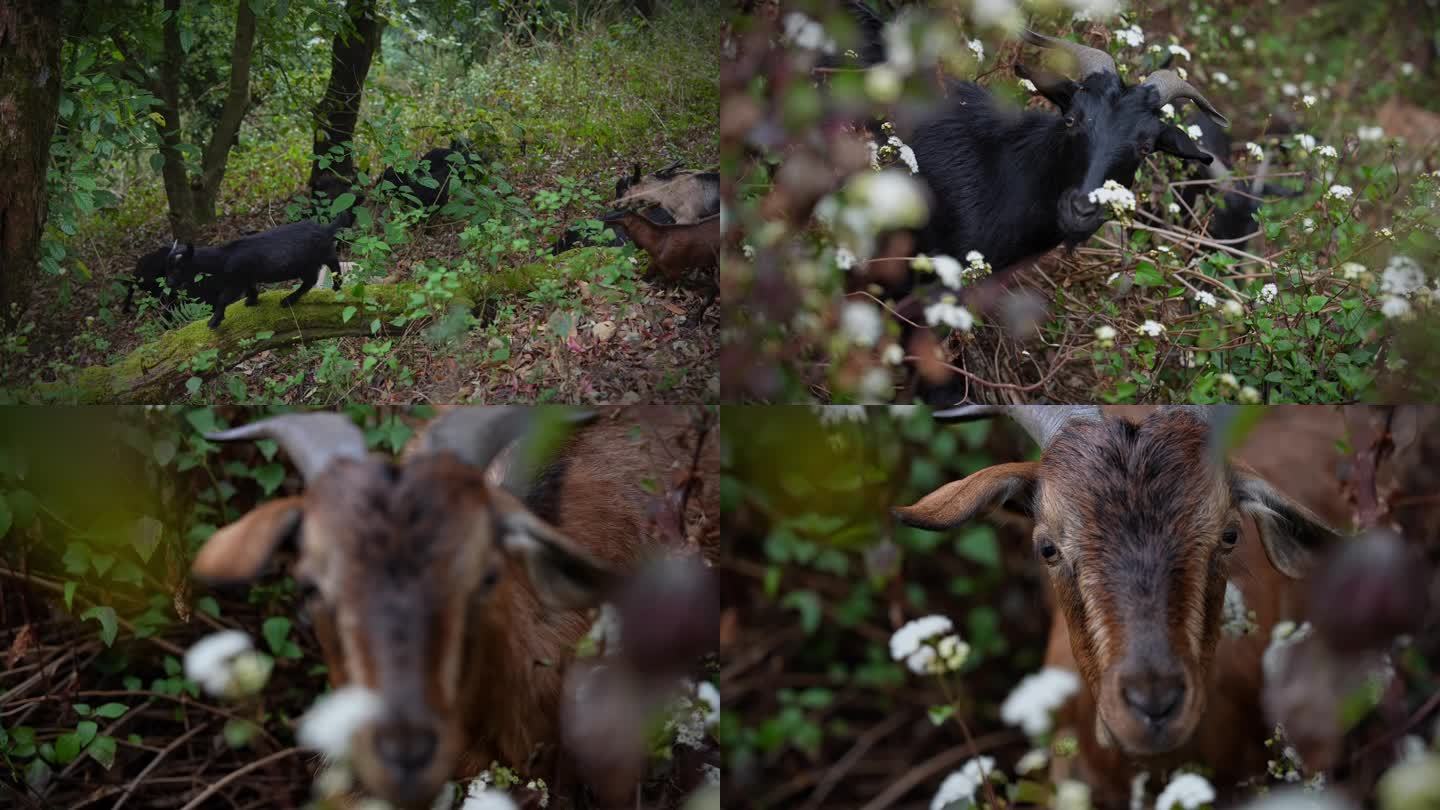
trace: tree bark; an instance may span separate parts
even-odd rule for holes
[[[165,122],[158,127],[162,143],[160,151],[163,157],[162,176],[168,202],[172,233],[181,240],[191,241],[195,239],[198,224],[191,189],[180,146],[182,141],[181,118],[179,110],[179,91],[184,58],[179,31],[179,11],[182,0],[165,0],[165,7],[169,14],[163,29],[163,52],[160,75],[156,84],[156,94],[162,102],[159,112]]]
[[[0,5],[0,179],[0,297],[0,323],[13,324],[28,304],[38,271],[39,249],[46,215],[48,155],[57,119],[61,84],[60,4],[49,0],[8,0]]]
[[[353,180],[355,172],[352,148],[345,148],[342,159],[335,163],[328,159],[331,149],[354,141],[354,133],[361,105],[364,86],[374,55],[380,44],[384,22],[377,12],[375,0],[347,0],[346,8],[350,26],[336,33],[332,47],[331,73],[326,92],[317,110],[317,124],[310,187],[333,186],[337,179],[347,184]]]
[[[234,45],[232,49],[229,91],[218,122],[203,156],[202,173],[193,186],[194,200],[198,221],[203,222],[214,221],[215,204],[231,150],[242,121],[250,106],[249,86],[256,28],[256,18],[248,2],[241,0],[238,5]]]

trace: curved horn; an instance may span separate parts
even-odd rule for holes
[[[1164,69],[1153,71],[1141,85],[1154,87],[1158,94],[1158,104],[1163,105],[1179,98],[1188,98],[1222,126],[1228,128],[1230,124],[1227,118],[1217,111],[1198,90],[1172,70]]]
[[[937,411],[934,415],[934,419],[949,421],[968,421],[1002,414],[1007,415],[1024,429],[1041,448],[1045,449],[1064,426],[1072,420],[1099,421],[1103,418],[1098,406],[1026,405],[1000,406],[996,405],[972,405]]]
[[[1044,48],[1057,48],[1071,54],[1076,61],[1079,75],[1081,79],[1096,73],[1106,73],[1119,76],[1114,60],[1107,52],[1067,40],[1045,36],[1027,29],[1023,33],[1024,40],[1030,44]]]
[[[364,434],[349,418],[341,414],[321,412],[288,414],[273,417],[224,431],[206,434],[207,439],[214,441],[273,439],[293,462],[306,482],[310,481],[333,461],[340,458],[364,460],[367,454]]]
[[[424,453],[449,451],[467,463],[483,470],[503,450],[526,433],[531,425],[531,413],[529,408],[514,406],[481,406],[458,408],[444,413],[431,422],[426,429],[419,450]]]

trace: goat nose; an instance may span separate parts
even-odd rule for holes
[[[429,764],[436,748],[437,738],[434,732],[417,726],[392,726],[377,733],[375,741],[377,752],[382,760],[393,769],[404,771],[414,771],[422,769]]]
[[[1183,700],[1185,689],[1183,676],[1177,675],[1168,676],[1148,674],[1139,677],[1124,679],[1121,684],[1122,694],[1126,703],[1138,714],[1152,725],[1160,725],[1171,717],[1178,709]]]

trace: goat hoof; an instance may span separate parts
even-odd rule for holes
[[[245,306],[250,307],[258,306],[259,304],[258,298],[257,300],[246,300]]]
[[[297,299],[287,298],[283,299],[281,303],[283,307],[293,307]]]

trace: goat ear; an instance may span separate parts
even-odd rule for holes
[[[269,501],[256,507],[238,520],[218,530],[203,546],[192,565],[192,574],[202,579],[215,582],[247,582],[253,580],[261,571],[274,552],[284,545],[293,545],[297,538],[302,516],[302,496],[292,496]]]
[[[1014,74],[1022,79],[1027,79],[1036,85],[1038,92],[1063,112],[1070,107],[1074,94],[1081,85],[1067,77],[1043,68],[1031,68],[1018,63],[1014,67]]]
[[[620,577],[607,563],[596,558],[564,534],[532,513],[516,497],[501,489],[491,487],[491,503],[496,509],[499,543],[506,552],[524,563],[537,595],[548,608],[559,610],[581,609],[596,606],[606,598]]]
[[[1262,544],[1271,563],[1283,574],[1292,579],[1300,579],[1310,570],[1317,556],[1333,544],[1341,541],[1341,536],[1307,508],[1276,490],[1265,480],[1249,469],[1237,466],[1234,479],[1237,507],[1254,519],[1260,531]]]
[[[1199,161],[1206,165],[1211,164],[1214,158],[1210,153],[1200,148],[1185,132],[1175,125],[1166,125],[1157,138],[1155,144],[1156,149],[1173,155],[1182,159]]]
[[[1039,469],[1039,462],[1019,462],[995,465],[978,471],[960,480],[944,485],[911,506],[894,508],[891,513],[907,525],[933,530],[953,528],[977,516],[987,514],[1007,504],[1014,510],[1023,514],[1032,514],[1032,502]]]

